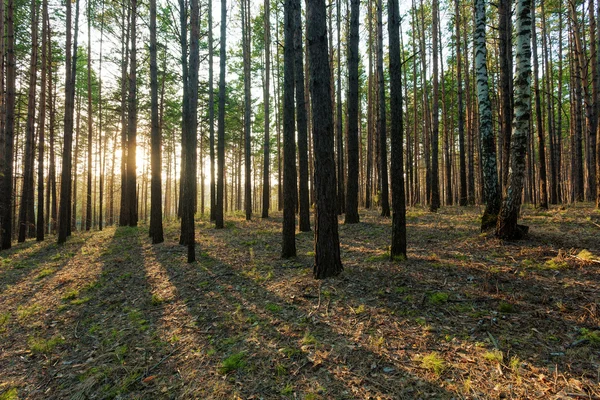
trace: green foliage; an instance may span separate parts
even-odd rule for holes
[[[429,301],[431,304],[438,305],[443,304],[448,302],[449,297],[447,293],[441,292],[436,292],[434,293],[429,295]]]
[[[592,331],[588,329],[584,328],[580,329],[581,338],[589,341],[592,346],[596,347],[600,347],[600,330],[596,330]]]
[[[446,368],[446,364],[444,359],[440,357],[440,356],[437,352],[433,352],[423,357],[421,361],[421,365],[423,368],[433,372],[437,375],[440,375]]]
[[[224,359],[219,370],[220,373],[224,375],[228,374],[228,373],[243,369],[246,367],[246,355],[244,352],[240,352],[231,355]]]
[[[60,344],[64,343],[64,339],[59,336],[54,336],[49,339],[45,339],[37,337],[30,337],[28,340],[28,345],[30,350],[35,354],[48,354],[52,352],[56,346],[60,345]]]
[[[22,321],[27,319],[36,313],[40,310],[41,310],[41,306],[37,304],[33,304],[29,306],[21,306],[23,305],[18,306],[17,311],[17,316],[18,320]]]
[[[274,313],[280,312],[281,310],[281,306],[276,304],[271,303],[267,303],[265,307],[268,310]]]
[[[8,389],[2,393],[0,395],[0,400],[17,400],[19,399],[18,394],[18,389],[13,387]]]
[[[501,363],[503,360],[503,354],[501,351],[497,350],[494,350],[487,352],[484,354],[484,358],[488,361]]]
[[[512,313],[516,312],[516,310],[513,304],[507,302],[501,301],[498,306],[498,311],[504,313]]]

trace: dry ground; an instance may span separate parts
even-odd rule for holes
[[[165,244],[151,246],[146,228],[108,228],[101,232],[75,234],[65,246],[56,245],[52,236],[44,243],[27,242],[0,254],[0,399],[135,399],[208,399],[219,398],[266,399],[419,399],[424,398],[487,399],[491,398],[600,399],[600,216],[590,205],[541,211],[525,208],[523,223],[530,225],[530,239],[507,244],[478,231],[479,208],[444,207],[437,215],[413,208],[408,212],[409,260],[390,262],[386,254],[391,222],[363,209],[360,224],[339,227],[345,271],[340,277],[321,282],[312,280],[313,234],[297,234],[298,258],[280,260],[280,216],[246,222],[239,216],[228,216],[225,230],[216,230],[205,220],[198,222],[199,262],[185,264],[185,249],[177,245],[178,224],[167,224]]]

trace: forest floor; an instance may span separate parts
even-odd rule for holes
[[[340,277],[323,281],[312,279],[313,233],[297,233],[298,258],[281,260],[281,215],[246,222],[241,215],[226,217],[226,229],[216,231],[207,220],[198,221],[198,262],[186,264],[186,250],[177,244],[178,228],[176,222],[166,223],[165,243],[151,246],[146,225],[139,228],[108,228],[100,232],[77,233],[60,247],[52,236],[42,243],[28,241],[0,254],[0,399],[218,399],[421,399],[425,398],[484,399],[503,398],[600,399],[600,215],[589,204],[541,211],[525,207],[522,221],[531,227],[528,240],[507,243],[478,231],[480,208],[448,207],[433,215],[420,208],[408,210],[408,260],[390,262],[386,253],[390,237],[390,219],[380,218],[375,211],[361,211],[361,224],[339,226],[344,271]]]

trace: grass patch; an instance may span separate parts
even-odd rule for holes
[[[437,305],[444,304],[448,302],[449,296],[447,293],[441,292],[436,292],[434,293],[429,295],[429,302],[432,304]]]
[[[79,294],[79,290],[77,289],[71,289],[64,294],[61,299],[65,301],[72,300],[77,298]]]
[[[0,394],[0,400],[18,400],[18,392],[17,388],[12,387],[14,388],[9,388],[9,389]]]
[[[317,343],[317,339],[308,331],[306,331],[302,339],[302,344],[305,345],[312,345]]]
[[[501,301],[498,306],[498,311],[502,313],[515,313],[516,311],[515,306],[512,304],[507,302]]]
[[[75,305],[80,305],[85,303],[92,299],[90,298],[92,297],[87,296],[79,299],[77,299],[71,300],[70,304]]]
[[[231,355],[224,359],[220,366],[219,371],[221,374],[225,375],[232,372],[246,368],[246,355],[244,352],[240,352]]]
[[[588,340],[593,347],[600,347],[600,330],[591,331],[591,330],[584,328],[583,327],[580,331],[581,337],[583,339]]]
[[[165,302],[165,299],[161,296],[157,294],[153,294],[151,299],[151,303],[153,306],[157,306],[160,305]]]
[[[56,271],[52,268],[43,268],[38,274],[36,278],[37,279],[39,280],[54,273]]]
[[[494,351],[489,351],[485,353],[483,357],[488,361],[501,363],[503,360],[503,354],[501,351],[497,350],[492,350]]]
[[[276,313],[280,312],[282,308],[279,305],[271,303],[267,303],[265,307],[268,310],[274,313]]]
[[[386,252],[379,254],[367,257],[366,259],[365,257],[365,262],[370,262],[368,263],[375,262],[381,262],[388,261],[390,260],[390,256],[389,252]]]
[[[589,251],[585,249],[582,250],[582,251],[578,253],[577,257],[580,259],[587,261],[592,261],[596,259],[596,257]]]
[[[9,312],[4,312],[6,313],[0,313],[0,332],[4,332],[6,329],[6,327],[10,321],[11,315]]]
[[[17,311],[17,316],[18,320],[22,321],[27,319],[32,316],[40,310],[41,310],[41,306],[37,304],[33,304],[29,306],[18,306]]]
[[[421,366],[425,369],[430,371],[438,375],[444,372],[446,368],[446,362],[437,352],[433,352],[423,357],[421,361]]]
[[[48,354],[52,352],[55,348],[57,346],[64,343],[64,339],[59,336],[53,336],[52,338],[48,339],[41,338],[37,337],[30,337],[28,340],[28,346],[32,353],[37,354]]]

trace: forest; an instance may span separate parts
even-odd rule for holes
[[[600,399],[600,130],[600,5],[595,0],[362,0],[2,0],[0,10],[0,399],[488,399]]]

